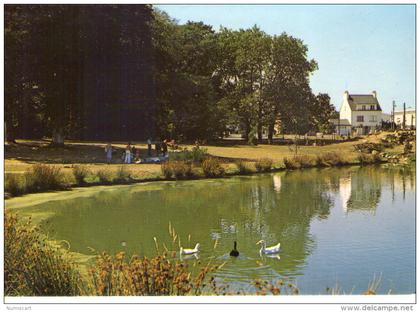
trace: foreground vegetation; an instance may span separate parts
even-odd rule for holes
[[[79,265],[75,264],[74,256],[66,249],[62,245],[69,247],[69,243],[65,241],[59,242],[50,242],[40,230],[32,225],[30,220],[26,221],[19,219],[17,215],[6,210],[4,226],[5,249],[4,270],[6,296],[129,296],[158,295],[175,296],[196,295],[247,295],[251,294],[262,295],[299,295],[299,289],[293,284],[282,279],[274,283],[261,280],[256,280],[250,284],[251,292],[229,290],[229,285],[220,285],[212,274],[225,264],[215,265],[210,263],[200,268],[189,267],[187,263],[176,259],[176,252],[169,252],[164,244],[165,253],[159,252],[159,246],[155,239],[157,255],[151,258],[134,255],[128,259],[122,251],[114,256],[103,253],[96,255],[95,261],[86,264],[87,270],[82,271]],[[380,282],[369,283],[368,289],[364,294],[374,294]],[[326,290],[328,294],[340,294],[339,289]],[[176,236],[174,229],[171,233]]]

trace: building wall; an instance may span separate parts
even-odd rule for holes
[[[382,121],[382,115],[383,115],[381,110],[370,110],[372,105],[368,104],[357,104],[357,110],[352,110],[348,101],[349,94],[346,90],[343,95],[343,100],[342,105],[340,109],[340,119],[344,119],[348,121],[351,125],[351,127],[340,129],[340,134],[345,135],[353,128],[358,128],[358,134],[363,134],[367,132],[365,127],[369,127],[369,130],[372,130],[381,125]],[[357,121],[358,116],[363,116],[363,121]],[[376,97],[376,92],[374,92],[374,96]]]
[[[379,125],[381,125],[382,115],[382,111],[352,111],[351,124],[354,127],[359,127],[360,125],[364,127],[366,126],[371,127],[375,127]],[[357,121],[357,116],[363,116],[363,122]],[[375,121],[371,121],[371,117],[375,117]]]
[[[349,121],[350,124],[351,122],[352,117],[350,105],[348,103],[346,98],[344,98],[343,101],[342,105],[340,109],[340,119],[344,119]]]
[[[416,122],[415,113],[415,111],[406,111],[406,126],[408,127],[415,126]],[[403,112],[395,112],[395,123],[398,125],[402,125],[403,121]]]

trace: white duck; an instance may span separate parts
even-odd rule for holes
[[[255,244],[260,244],[262,245],[260,250],[260,254],[275,254],[280,252],[280,243],[277,244],[277,245],[269,247],[266,247],[266,242],[263,240],[261,240]]]
[[[187,249],[189,248],[184,249],[183,247],[180,247],[180,255],[188,255],[197,254],[199,252],[200,244],[198,243],[196,244],[194,249]]]

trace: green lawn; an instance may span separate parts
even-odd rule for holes
[[[18,140],[18,145],[5,145],[5,173],[23,173],[36,163],[52,164],[61,168],[63,172],[71,178],[72,164],[84,164],[94,173],[102,169],[117,171],[121,165],[120,155],[124,152],[125,143],[112,144],[117,150],[114,159],[114,164],[109,165],[105,163],[105,155],[104,148],[107,142],[80,142],[68,141],[65,148],[53,148],[48,146],[49,141],[23,140]],[[272,145],[262,144],[255,146],[249,146],[239,142],[230,142],[222,142],[223,146],[206,145],[202,146],[207,149],[209,154],[227,159],[225,165],[228,171],[234,168],[231,160],[242,159],[253,161],[262,158],[271,158],[276,166],[282,165],[284,157],[290,157],[294,155],[294,150],[286,145]],[[352,145],[366,141],[377,142],[387,133],[369,136],[356,141],[338,143],[321,146],[299,146],[298,154],[317,155],[333,151],[345,154],[349,159],[356,159],[357,155]],[[157,164],[132,164],[125,165],[136,179],[152,179],[161,177],[161,167]],[[140,150],[143,157],[147,155],[147,146],[143,143],[132,142]],[[403,149],[401,145],[392,149],[397,152]],[[191,148],[193,145],[180,145],[181,148]]]

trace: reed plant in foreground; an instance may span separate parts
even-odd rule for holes
[[[165,253],[151,258],[134,255],[128,260],[124,253],[120,252],[113,257],[103,252],[97,259],[96,265],[91,268],[89,272],[92,290],[94,295],[105,296],[132,296],[155,295],[175,295],[179,296],[188,295],[201,295],[206,284],[205,281],[208,273],[218,268],[207,266],[201,269],[198,274],[194,276],[188,269],[188,264],[184,262],[174,260],[174,254],[171,258]]]
[[[52,245],[41,232],[28,221],[19,223],[17,215],[6,211],[4,222],[4,268],[5,294],[9,296],[76,296],[85,294],[81,277],[75,266],[68,260],[68,255],[61,247]]]

